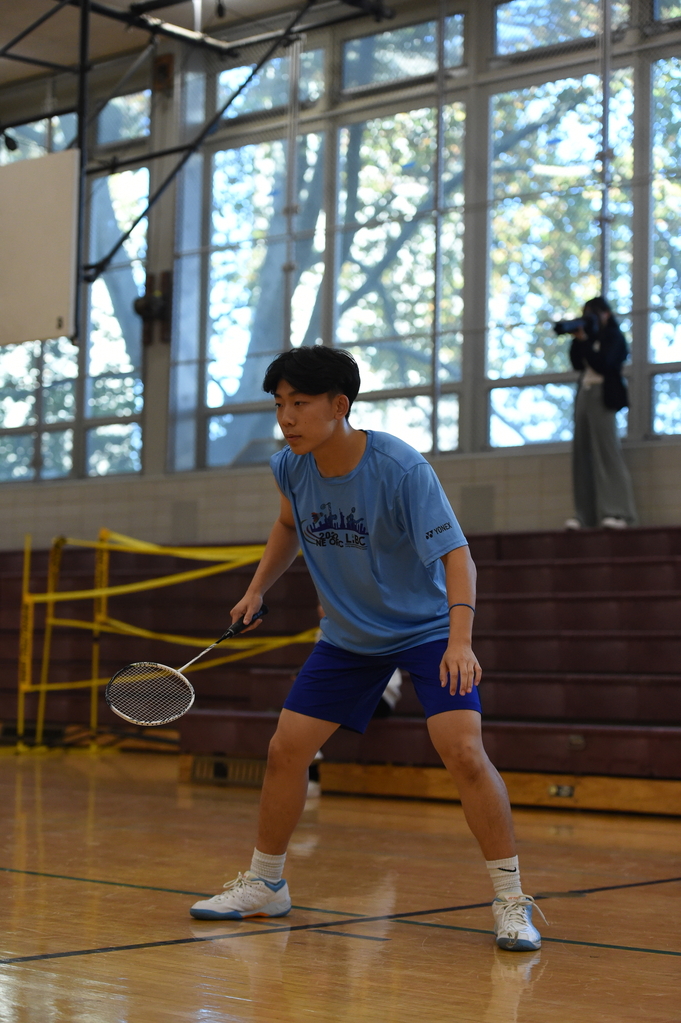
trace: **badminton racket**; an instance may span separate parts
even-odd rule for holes
[[[108,705],[115,714],[133,724],[150,727],[167,724],[179,718],[189,710],[195,699],[194,689],[183,673],[188,668],[207,653],[225,640],[235,636],[247,628],[242,615],[222,636],[178,670],[156,662],[136,662],[126,666],[113,675],[105,689],[105,695]],[[258,612],[252,616],[250,624],[268,614],[268,607],[263,604]]]

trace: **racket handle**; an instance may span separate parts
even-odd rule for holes
[[[251,621],[247,627],[244,623],[244,616],[243,616],[235,622],[232,625],[217,642],[219,643],[226,639],[237,635],[256,621],[264,617],[268,612],[268,608],[264,603],[259,610],[252,617]]]
[[[244,625],[244,615],[239,620],[232,625],[221,637],[178,670],[180,674],[211,650],[227,638],[231,638],[244,630],[247,626]],[[268,613],[268,607],[263,604],[258,612],[253,616],[250,624]]]

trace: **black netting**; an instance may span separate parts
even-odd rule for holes
[[[153,662],[139,662],[127,666],[116,674],[107,685],[105,695],[110,708],[119,716],[138,725],[150,726],[167,724],[183,715],[194,703],[194,690],[182,674],[172,668]]]

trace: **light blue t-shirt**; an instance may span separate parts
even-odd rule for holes
[[[278,485],[292,505],[302,550],[326,616],[320,624],[325,641],[348,651],[372,654],[392,653],[448,636],[448,611],[442,555],[467,543],[436,475],[426,459],[406,443],[384,432],[367,431],[366,451],[356,469],[342,477],[322,478],[312,454],[297,456],[287,447],[273,456],[270,463]]]

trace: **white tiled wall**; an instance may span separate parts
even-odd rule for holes
[[[32,534],[34,547],[46,547],[56,535],[92,540],[101,526],[139,538],[160,543],[239,543],[264,541],[278,509],[278,496],[268,468],[258,468],[144,477],[137,476],[5,485],[0,487],[0,550],[20,549],[26,531]],[[572,511],[569,451],[542,453],[525,449],[472,455],[439,456],[433,464],[467,532],[559,529]],[[625,456],[632,471],[641,525],[681,524],[681,444],[629,447]]]

